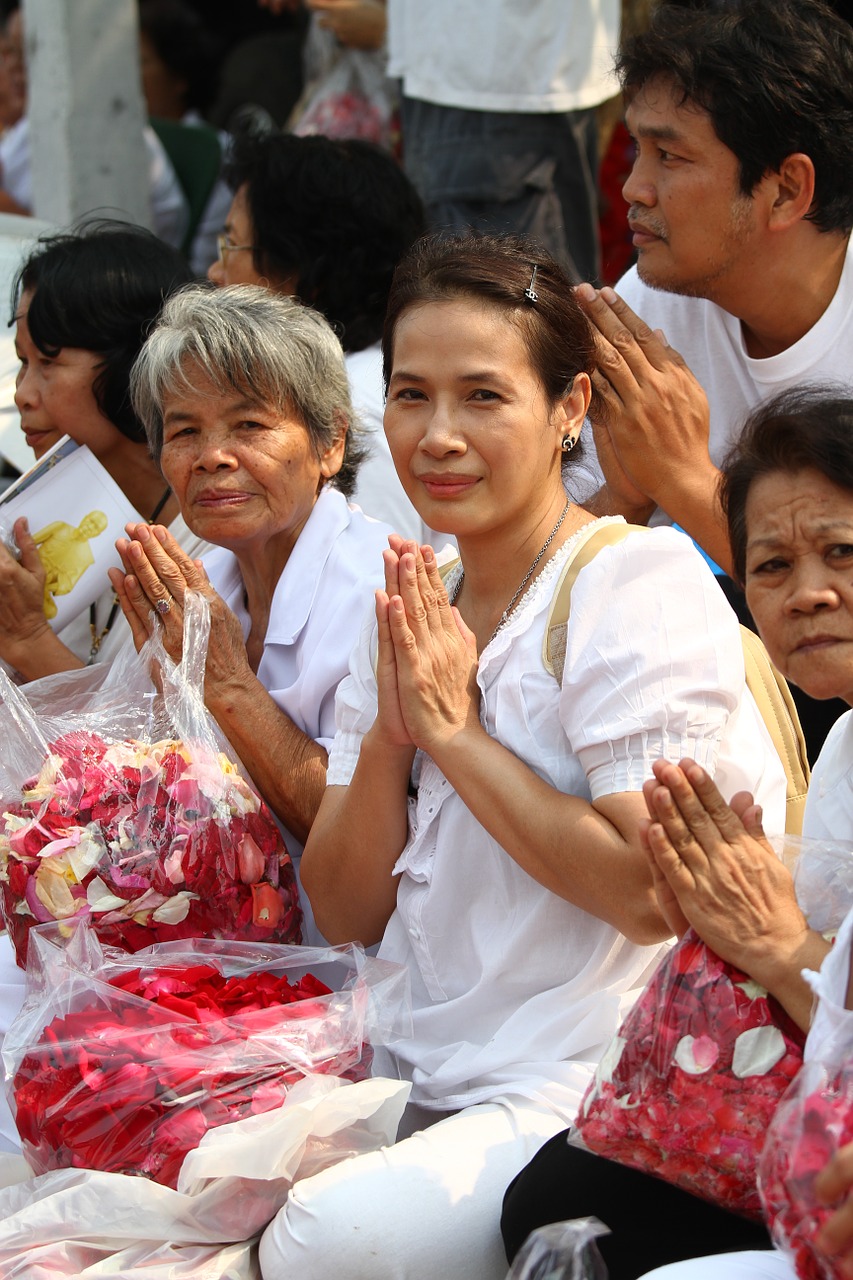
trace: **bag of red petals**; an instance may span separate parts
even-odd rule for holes
[[[756,1181],[756,1164],[767,1129],[783,1094],[801,1069],[805,1036],[774,998],[747,975],[717,957],[691,929],[666,955],[604,1055],[583,1100],[570,1140],[614,1161],[650,1173],[736,1213],[760,1220],[762,1212]],[[812,928],[833,937],[853,900],[853,855],[846,846],[785,836],[785,861],[794,862],[796,896]]]
[[[838,1149],[853,1141],[853,1012],[845,1008],[850,971],[853,910],[839,932],[835,948],[826,959],[819,974],[807,974],[820,1001],[806,1044],[804,1066],[779,1104],[768,1131],[758,1167],[758,1183],[767,1222],[776,1245],[789,1256],[801,1280],[836,1280],[838,1262],[824,1252],[816,1241],[817,1233],[833,1211],[848,1197],[849,1192],[831,1206],[819,1201],[815,1193],[815,1179]]]
[[[185,607],[183,659],[177,666],[164,651],[158,630],[138,656],[129,647],[115,662],[51,676],[19,689],[0,673],[0,906],[20,965],[25,966],[29,928],[56,921],[68,929],[85,920],[106,944],[133,951],[161,941],[202,936],[288,943],[301,942],[301,921],[293,866],[271,813],[247,780],[204,705],[203,686],[209,624],[208,606],[201,596],[189,594]]]
[[[335,948],[309,948],[198,939],[154,945],[133,955],[102,947],[93,931],[81,926],[70,942],[57,945],[55,925],[33,931],[26,1002],[2,1045],[7,1089],[27,1162],[36,1174],[69,1167],[143,1176],[179,1190],[183,1162],[210,1130],[280,1109],[293,1085],[309,1075],[329,1075],[356,1082],[370,1077],[373,1047],[404,1031],[408,1001],[407,975],[401,967],[367,956],[356,944]]]

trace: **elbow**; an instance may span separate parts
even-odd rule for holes
[[[640,946],[653,946],[665,941],[673,936],[672,931],[658,907],[654,890],[641,893],[633,903],[630,911],[624,913],[623,917],[612,922],[631,943]]]

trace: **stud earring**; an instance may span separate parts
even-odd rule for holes
[[[562,438],[561,447],[563,453],[569,454],[577,443],[578,435],[567,434]]]

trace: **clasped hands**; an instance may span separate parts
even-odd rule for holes
[[[173,661],[180,662],[183,650],[183,603],[187,589],[199,593],[207,600],[210,610],[210,630],[205,671],[206,694],[214,687],[238,680],[248,669],[247,653],[239,620],[212,587],[200,562],[188,556],[165,527],[140,523],[126,525],[127,539],[119,539],[116,544],[125,569],[110,569],[109,576],[130,629],[137,652],[141,649],[157,625],[161,628],[164,647]]]
[[[37,546],[30,532],[26,518],[20,517],[14,522],[13,535],[20,554],[20,560],[5,546],[0,545],[0,593],[4,605],[0,613],[0,656],[17,668],[20,647],[30,645],[39,636],[49,631],[44,609],[46,573],[40,558]]]
[[[386,589],[375,592],[378,631],[377,683],[378,687],[377,732],[390,747],[421,748],[440,764],[441,751],[464,731],[475,726],[480,730],[476,639],[455,608],[451,606],[439,572],[433,549],[393,535],[389,539],[389,550],[383,553]]]
[[[598,456],[613,503],[628,518],[646,519],[657,504],[678,520],[678,489],[695,486],[697,471],[707,471],[710,484],[715,474],[708,452],[710,418],[707,396],[679,353],[671,347],[662,331],[651,329],[610,287],[597,290],[587,283],[576,287],[575,297],[595,329],[598,366],[592,380],[602,412],[591,414]]]

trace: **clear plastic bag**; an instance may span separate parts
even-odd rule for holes
[[[664,958],[603,1057],[583,1101],[570,1140],[612,1160],[658,1176],[731,1211],[760,1220],[762,1209],[756,1183],[756,1164],[768,1126],[785,1091],[801,1069],[805,1036],[773,998],[747,975],[722,961],[690,930]],[[783,860],[793,866],[796,896],[811,925],[828,934],[836,932],[853,899],[853,854],[846,846],[787,837]]]
[[[609,1234],[609,1229],[596,1218],[588,1217],[548,1224],[533,1231],[517,1254],[506,1280],[607,1280],[607,1271],[595,1241],[601,1235]]]
[[[307,86],[288,125],[296,135],[320,134],[339,139],[354,138],[369,141],[393,150],[396,144],[398,128],[396,93],[386,73],[387,58],[384,50],[364,50],[343,46],[330,31],[320,27],[315,14],[306,41],[305,64]]]
[[[113,664],[62,673],[18,689],[0,671],[0,903],[20,966],[25,964],[29,928],[57,920],[69,927],[86,919],[106,944],[131,951],[168,939],[202,936],[299,943],[301,922],[293,867],[271,813],[247,781],[205,707],[203,693],[210,611],[201,596],[188,593],[185,603],[183,659],[175,665],[165,652],[158,628],[140,654],[127,652]]]
[[[838,1204],[828,1206],[818,1201],[814,1187],[816,1177],[839,1148],[853,1141],[853,1012],[843,1007],[849,978],[852,912],[837,943],[837,949],[826,959],[819,975],[811,975],[812,984],[821,1001],[810,1032],[803,1069],[782,1099],[771,1122],[758,1165],[758,1183],[767,1222],[776,1246],[789,1256],[801,1280],[835,1280],[838,1274],[837,1262],[825,1254],[816,1241],[817,1232]]]
[[[358,1081],[369,1077],[373,1044],[387,1042],[405,1023],[408,1000],[407,976],[401,967],[365,956],[361,947],[310,948],[205,940],[160,944],[132,956],[114,949],[104,950],[93,932],[83,927],[67,945],[51,941],[48,929],[31,933],[31,973],[24,1007],[8,1032],[2,1049],[8,1092],[27,1161],[36,1174],[68,1166],[144,1176],[181,1190],[197,1176],[191,1154],[210,1130],[279,1109],[293,1085],[307,1075],[324,1074]]]
[[[0,1188],[0,1274],[6,1280],[52,1280],[83,1275],[122,1280],[260,1280],[256,1238],[283,1205],[292,1184],[348,1157],[361,1155],[394,1141],[410,1085],[380,1078],[351,1084],[331,1076],[312,1076],[295,1084],[279,1109],[210,1131],[191,1155],[193,1165],[177,1191],[139,1177],[66,1168]]]

